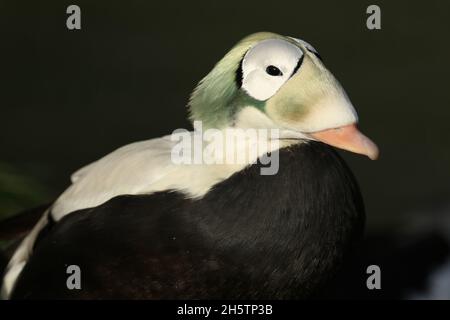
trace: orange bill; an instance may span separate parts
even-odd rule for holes
[[[359,131],[355,124],[349,125],[333,129],[329,129],[308,134],[316,140],[320,141],[327,144],[341,149],[368,156],[370,159],[375,160],[377,159],[379,154],[379,150],[375,143]]]

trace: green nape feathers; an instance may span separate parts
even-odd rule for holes
[[[234,119],[234,115],[242,108],[250,105],[259,108],[264,108],[265,102],[257,100],[248,95],[237,86],[236,77],[241,62],[245,54],[252,46],[261,41],[268,39],[284,39],[295,44],[292,39],[274,33],[266,32],[259,32],[246,37],[239,42],[218,62],[210,73],[201,80],[192,94],[188,105],[191,121],[203,121],[203,128],[223,128],[232,124]]]

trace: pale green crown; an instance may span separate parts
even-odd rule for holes
[[[266,32],[260,32],[248,36],[239,42],[217,63],[210,73],[201,80],[190,97],[189,106],[190,117],[191,121],[198,120],[202,120],[204,128],[223,128],[233,124],[233,117],[239,110],[245,106],[251,105],[263,109],[265,102],[255,100],[237,87],[236,80],[236,73],[239,67],[240,62],[247,51],[257,43],[267,39],[285,39],[294,43],[291,39],[277,34]]]

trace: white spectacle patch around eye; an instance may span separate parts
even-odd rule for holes
[[[263,101],[268,99],[274,95],[280,88],[291,76],[303,54],[302,50],[295,45],[285,40],[279,39],[269,39],[259,43],[249,50],[244,57],[242,63],[242,87],[249,95],[258,100]],[[267,72],[269,65],[279,69],[281,72],[280,74],[272,75]]]

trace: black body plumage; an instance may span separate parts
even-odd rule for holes
[[[330,147],[321,143],[309,142],[280,150],[279,172],[272,176],[260,176],[260,165],[256,163],[215,186],[200,200],[186,199],[184,195],[175,191],[136,196],[121,195],[97,207],[78,211],[68,215],[45,231],[35,246],[34,252],[19,278],[12,298],[115,299],[136,298],[200,299],[207,298],[303,298],[312,296],[334,273],[355,241],[363,234],[364,210],[360,191],[350,170],[337,153]],[[67,265],[78,265],[81,269],[81,290],[67,290]]]

